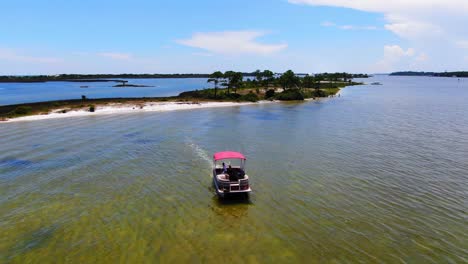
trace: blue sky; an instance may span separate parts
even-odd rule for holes
[[[203,73],[218,70],[253,71],[257,69],[270,69],[279,73],[290,68],[297,72],[331,72],[338,71],[375,73],[399,70],[424,70],[429,71],[468,70],[468,7],[468,0],[395,0],[389,3],[382,0],[268,0],[247,1],[239,0],[159,1],[155,0],[113,1],[63,1],[19,0],[15,1],[2,1],[2,15],[0,19],[0,74],[118,73]]]

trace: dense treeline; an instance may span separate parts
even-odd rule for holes
[[[0,76],[0,82],[37,82],[60,81],[87,81],[96,82],[117,81],[116,78],[123,79],[138,79],[161,78],[209,78],[210,74],[196,74],[190,73],[188,74],[71,74],[49,75],[42,75],[20,76]],[[249,76],[253,76],[255,73],[242,73],[243,77]]]
[[[61,74],[59,75],[42,75],[20,76],[0,76],[0,83],[11,82],[37,82],[60,81],[83,81],[94,82],[117,81],[116,78],[121,79],[138,79],[161,78],[210,78],[211,74]],[[243,72],[239,73],[243,77],[255,77],[257,73],[255,72]],[[350,75],[354,78],[363,77],[367,77],[367,75],[360,74],[356,75]]]
[[[396,76],[424,76],[443,77],[468,77],[468,71],[464,71],[446,72],[425,72],[407,71],[403,71],[399,72],[394,72],[389,75]]]
[[[303,100],[304,98],[325,97],[336,94],[341,86],[360,84],[351,81],[357,76],[362,77],[369,77],[366,75],[360,75],[344,73],[326,73],[311,75],[297,75],[291,69],[281,74],[276,74],[268,70],[261,71],[257,70],[252,75],[253,78],[245,78],[241,72],[227,71],[224,73],[217,71],[213,73],[209,76],[208,82],[214,85],[213,89],[208,89],[184,92],[178,96],[182,98],[195,98],[227,100],[256,101],[260,99],[295,100]]]

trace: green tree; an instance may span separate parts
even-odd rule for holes
[[[342,76],[343,82],[347,82],[348,76],[348,74],[344,72],[343,71]]]
[[[322,91],[320,89],[321,82],[324,78],[323,75],[319,74],[320,75],[316,75],[314,79],[315,83],[315,96],[320,97],[322,96]]]
[[[313,88],[314,86],[314,80],[315,80],[313,76],[307,75],[302,79],[302,84],[304,88]]]
[[[243,78],[243,76],[241,72],[231,72],[229,73],[228,82],[228,87],[232,87],[230,88],[234,89],[234,93],[237,93],[237,89],[241,87]]]
[[[268,70],[264,70],[262,74],[264,78],[263,83],[264,83],[265,91],[267,90],[270,83],[273,82],[274,78],[274,73],[272,71]]]
[[[299,87],[300,81],[299,76],[298,78],[292,70],[289,70],[284,73],[283,73],[279,79],[279,81],[283,88],[285,90],[289,88]]]
[[[218,70],[210,75],[210,77],[207,82],[213,82],[215,87],[215,98],[217,95],[218,83],[224,78],[224,74]]]
[[[264,76],[263,77],[263,72],[261,72],[261,71],[257,69],[254,73],[256,79],[258,84],[261,85],[262,81]]]
[[[230,89],[234,88],[233,87],[232,79],[235,74],[235,72],[233,71],[227,71],[224,73],[225,81],[223,82],[223,86],[227,87],[227,93],[230,94]]]

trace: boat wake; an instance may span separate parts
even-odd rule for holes
[[[193,151],[196,155],[197,156],[206,162],[207,167],[211,167],[212,165],[212,161],[209,154],[202,148],[197,144],[193,142],[190,138],[187,138],[186,140],[188,145]]]

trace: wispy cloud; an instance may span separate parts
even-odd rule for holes
[[[468,40],[460,40],[456,41],[456,44],[459,48],[468,49]]]
[[[408,0],[404,1],[400,0],[396,1],[378,0],[355,0],[351,1],[345,0],[288,0],[288,2],[295,4],[301,4],[319,6],[330,6],[348,8],[370,12],[396,13],[407,12],[418,12],[422,9],[427,10],[431,9],[435,12],[453,12],[462,14],[468,11],[468,2],[464,0]]]
[[[423,53],[420,53],[422,54],[418,54],[420,55],[416,57],[416,61],[418,61],[423,62],[428,60],[429,58],[427,54]]]
[[[207,52],[195,52],[191,54],[194,54],[192,55],[206,57],[210,57],[214,56],[214,54]]]
[[[399,62],[392,65],[399,65],[399,69],[404,69],[405,65],[409,67],[413,66],[415,67],[429,66],[433,69],[437,68],[442,69],[449,67],[455,69],[466,68],[468,64],[462,59],[466,54],[465,52],[468,48],[468,39],[464,38],[460,38],[460,36],[468,36],[468,27],[464,26],[468,24],[468,0],[397,0],[393,1],[379,0],[287,0],[293,4],[316,6],[325,6],[341,8],[347,8],[365,12],[378,13],[382,15],[385,22],[383,28],[388,31],[405,40],[407,44],[412,46],[423,52],[423,50],[431,53],[412,57],[400,57]],[[388,60],[382,59],[380,65],[387,65],[383,68],[395,68],[396,66],[387,66],[395,60]],[[426,64],[431,61],[429,58],[439,60],[437,64]],[[346,27],[347,30],[353,27]]]
[[[398,1],[376,0],[369,1],[367,0],[356,0],[352,1],[340,0],[287,0],[291,3],[318,6],[329,6],[347,8],[369,12],[375,12],[384,14],[387,23],[384,27],[388,30],[403,38],[412,39],[426,37],[436,37],[441,35],[447,31],[460,30],[460,25],[466,24],[467,20],[468,6],[468,1],[464,0],[418,0]],[[466,29],[462,29],[466,34]]]
[[[385,45],[383,58],[376,64],[376,71],[383,72],[389,72],[403,69],[414,68],[421,64],[422,64],[429,60],[429,56],[422,52],[417,52],[414,48],[410,48],[404,49],[398,45]]]
[[[116,60],[128,60],[132,59],[133,56],[132,55],[128,53],[110,52],[101,52],[103,53],[99,53],[96,55],[100,56],[113,59]]]
[[[70,53],[72,54],[70,55],[79,56],[89,56],[91,53],[83,51],[74,51]]]
[[[384,46],[384,57],[388,59],[392,59],[399,58],[407,56],[409,57],[414,56],[415,52],[416,51],[412,48],[409,48],[405,50],[404,49],[397,45],[388,45]]]
[[[403,38],[408,39],[416,39],[430,37],[434,37],[439,36],[443,34],[443,29],[438,25],[427,22],[418,21],[401,17],[391,15],[387,15],[387,19],[391,21],[391,23],[385,25],[385,29],[386,29]]]
[[[194,33],[190,39],[176,40],[177,43],[191,47],[198,48],[214,53],[234,55],[239,54],[249,54],[266,55],[278,52],[287,48],[288,44],[266,44],[258,42],[257,38],[267,35],[265,32],[255,31],[225,31],[223,32],[216,32]]]
[[[364,26],[348,25],[344,25],[342,26],[338,27],[344,30],[376,30],[379,29],[375,26]]]
[[[320,25],[324,27],[333,27],[338,28],[344,30],[376,30],[379,29],[375,26],[369,26],[351,25],[339,25],[333,22],[328,21],[325,21],[320,23]]]
[[[333,27],[337,25],[333,22],[327,21],[323,21],[322,23],[321,21],[321,26],[328,27]]]
[[[0,48],[0,60],[4,60],[17,62],[36,63],[58,63],[63,61],[63,59],[54,57],[33,56],[29,55],[22,54],[22,53],[16,50],[10,49],[6,49]]]

